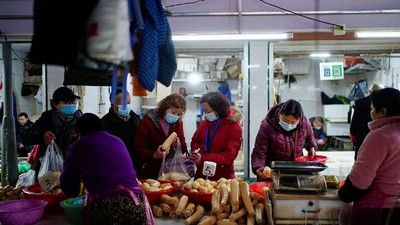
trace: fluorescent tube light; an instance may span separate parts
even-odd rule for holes
[[[175,41],[217,41],[222,40],[220,41],[237,40],[275,40],[292,38],[294,34],[290,33],[268,33],[262,34],[259,33],[255,34],[222,34],[206,35],[202,34],[194,35],[172,35],[172,40]]]
[[[312,53],[311,52],[310,57],[321,58],[329,57],[332,55],[329,53]]]
[[[389,31],[383,32],[365,32],[361,31],[359,32],[355,32],[355,36],[361,38],[397,38],[395,37],[399,38],[400,36],[400,32]]]

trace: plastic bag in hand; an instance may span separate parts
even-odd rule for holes
[[[60,184],[59,178],[61,174],[64,159],[61,152],[58,147],[54,141],[52,141],[52,143],[48,146],[45,154],[42,160],[41,166],[38,175],[38,180],[40,185],[43,190],[43,191],[48,192]]]
[[[19,176],[16,186],[16,187],[21,186],[30,186],[34,184],[35,182],[35,171],[33,170],[29,170],[29,171],[20,175]]]
[[[184,157],[182,156],[181,145],[180,141],[178,139],[177,141],[177,146],[174,150],[174,151],[170,153],[169,157],[164,157],[163,160],[160,170],[159,175],[159,180],[184,181],[188,181],[191,177],[187,174],[187,170],[186,165],[184,161]]]

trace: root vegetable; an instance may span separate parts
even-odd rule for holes
[[[265,166],[263,170],[263,174],[267,177],[265,178],[270,178],[271,176],[271,168],[267,166]]]
[[[213,212],[217,215],[221,213],[220,206],[220,200],[221,198],[219,190],[215,190],[212,195],[211,200],[212,212]]]
[[[197,205],[196,208],[196,209],[195,213],[184,221],[184,222],[186,225],[190,225],[198,221],[203,217],[204,213],[204,209],[201,205]]]
[[[256,214],[255,218],[257,223],[260,224],[264,224],[264,205],[262,203],[258,203],[256,206]]]
[[[223,220],[218,220],[217,223],[217,225],[239,225],[235,222],[233,222],[227,219],[221,219]]]
[[[219,220],[224,219],[228,219],[229,218],[229,214],[227,213],[221,213],[217,215],[217,219]]]
[[[152,208],[153,214],[157,217],[163,217],[163,211],[159,206],[155,205],[153,205]]]
[[[193,203],[189,203],[186,208],[184,213],[185,217],[185,218],[189,218],[193,213],[195,209],[195,205]]]
[[[246,225],[254,225],[255,224],[255,220],[254,216],[248,216],[247,219]],[[260,223],[258,224],[262,224],[264,223]]]
[[[183,195],[180,199],[178,205],[176,209],[176,214],[179,215],[183,212],[181,211],[184,211],[188,202],[188,197],[185,195]]]
[[[164,212],[169,213],[171,210],[171,208],[168,204],[164,203],[160,203],[159,206]]]
[[[209,216],[209,217],[197,224],[200,225],[214,225],[216,223],[217,219],[215,216]]]
[[[175,140],[177,137],[178,136],[176,132],[173,132],[164,142],[162,145],[162,147],[161,147],[164,151],[168,149]]]
[[[249,216],[253,216],[255,215],[255,211],[250,198],[249,193],[249,186],[247,182],[243,181],[241,182],[240,183],[240,190],[243,202],[247,212]]]
[[[190,181],[188,182],[183,185],[184,189],[188,190],[192,190],[193,188],[193,181]]]
[[[163,203],[165,203],[169,205],[175,205],[177,200],[178,199],[168,196],[170,195],[163,194],[162,196],[161,194],[160,201]]]
[[[177,219],[179,214],[177,214],[175,210],[171,210],[169,213],[169,217],[172,219]]]
[[[232,207],[232,211],[235,212],[239,210],[239,183],[236,179],[232,179],[230,183],[231,190],[230,195],[230,200]]]
[[[226,185],[227,184],[222,184],[221,187],[221,192],[220,190],[221,196],[220,206],[223,210],[224,209],[228,202],[229,197],[229,193],[228,188]]]
[[[245,208],[241,208],[240,210],[234,213],[229,216],[229,220],[232,222],[236,221],[246,215],[246,210]]]

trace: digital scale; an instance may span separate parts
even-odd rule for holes
[[[273,171],[272,175],[273,185],[274,189],[278,191],[300,191],[325,192],[327,189],[325,178],[317,172],[324,170],[328,167],[325,164],[313,162],[302,162],[280,161],[274,161],[270,164]]]

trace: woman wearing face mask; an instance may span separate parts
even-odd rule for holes
[[[212,180],[217,180],[222,177],[229,179],[234,178],[234,167],[233,163],[242,145],[242,129],[240,125],[240,121],[243,117],[240,111],[234,108],[231,108],[227,98],[219,92],[210,92],[203,95],[200,101],[203,107],[205,114],[205,119],[200,123],[199,127],[194,134],[192,138],[191,147],[192,153],[190,158],[196,163],[197,167],[196,178],[206,178],[203,174],[203,165],[205,161],[215,162],[217,165],[215,175],[207,178]]]
[[[72,90],[66,87],[60,87],[54,91],[51,103],[52,108],[50,110],[43,112],[41,116],[30,129],[27,130],[21,138],[21,142],[25,145],[34,145],[39,144],[39,148],[35,164],[36,176],[40,168],[40,160],[44,155],[49,144],[50,144],[53,139],[65,157],[66,151],[73,141],[74,142],[77,138],[75,130],[75,124],[78,118],[82,115],[81,111],[77,109],[78,101],[80,97],[74,94]]]
[[[137,171],[137,175],[139,179],[146,179],[148,178],[157,179],[161,165],[163,156],[165,153],[167,158],[174,156],[174,152],[176,145],[177,139],[173,144],[168,151],[163,152],[161,146],[171,133],[176,132],[181,145],[182,154],[187,152],[186,142],[184,134],[182,118],[186,110],[186,102],[183,96],[175,93],[166,97],[161,101],[159,103],[157,108],[148,112],[139,123],[134,140],[134,154],[133,152],[135,170]]]
[[[317,150],[324,150],[322,149],[326,148],[326,137],[324,133],[323,127],[324,123],[324,119],[322,117],[318,116],[319,117],[314,117],[310,118],[310,123],[312,124],[312,128],[314,135],[315,142],[317,147],[318,147]]]
[[[315,145],[314,138],[310,123],[304,115],[300,103],[292,99],[283,103],[277,104],[271,108],[262,122],[260,128],[256,137],[255,144],[251,157],[252,170],[259,180],[269,178],[262,173],[265,166],[270,166],[272,161],[294,161],[295,157],[302,156],[303,154],[303,146],[307,149],[308,153],[312,158],[315,154]]]

